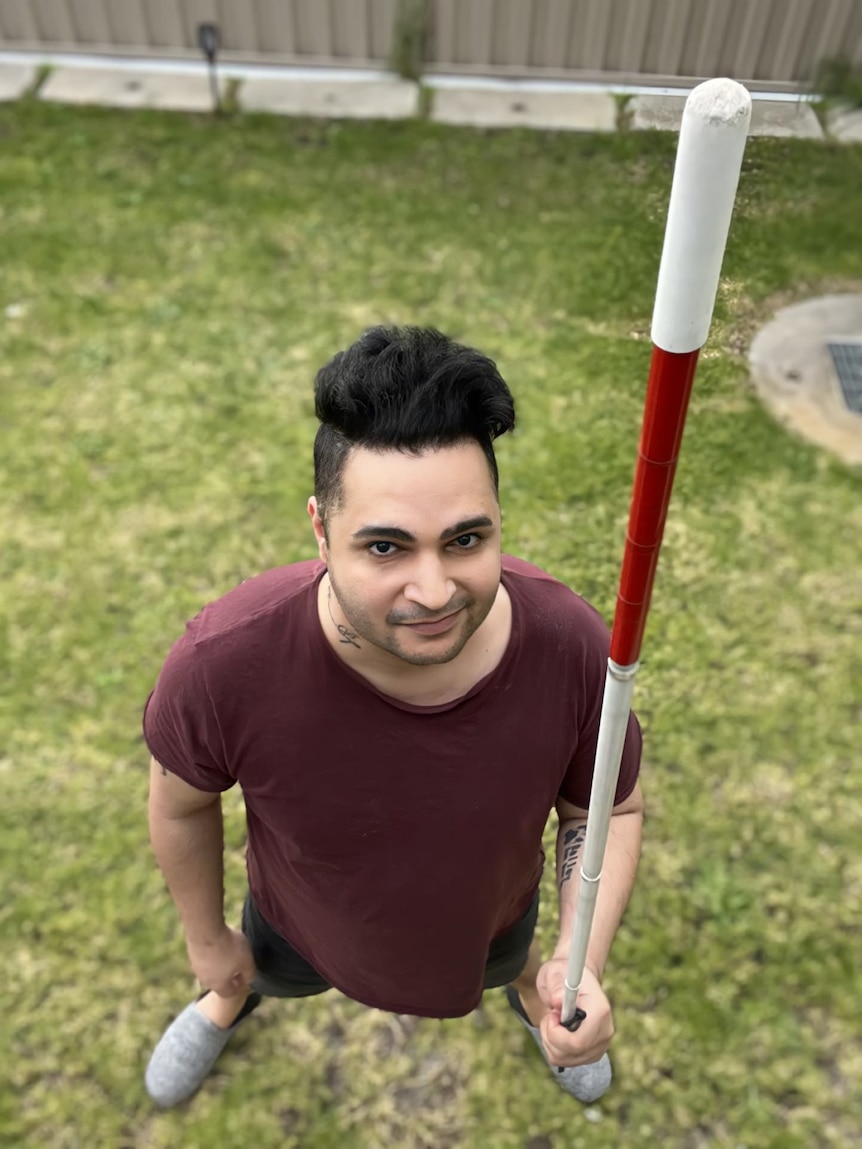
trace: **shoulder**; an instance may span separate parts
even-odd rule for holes
[[[288,639],[291,631],[303,632],[311,603],[316,614],[316,596],[312,591],[326,567],[318,560],[311,560],[269,570],[246,580],[206,606],[186,624],[185,631],[172,646],[161,672],[161,677],[192,676],[203,673],[206,678],[218,667],[231,670],[250,658],[256,661],[266,657],[266,651]]]
[[[289,613],[315,585],[325,570],[324,564],[318,560],[308,560],[268,570],[243,581],[220,598],[210,603],[188,624],[193,633],[196,644],[207,643],[268,623],[274,615]]]

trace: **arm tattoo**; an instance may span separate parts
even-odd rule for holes
[[[348,644],[352,645],[358,649],[362,649],[357,640],[358,636],[345,625],[337,622],[334,618],[331,606],[331,584],[327,588],[327,602],[330,616],[340,636],[340,642],[343,644]]]
[[[582,824],[565,832],[562,857],[562,871],[558,887],[562,888],[563,884],[570,879],[577,863],[578,857],[586,836],[586,825]]]

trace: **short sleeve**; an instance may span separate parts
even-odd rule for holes
[[[585,641],[581,674],[578,681],[578,688],[583,694],[585,704],[579,714],[576,744],[559,792],[564,799],[582,808],[588,808],[594,768],[606,674],[610,637],[608,628],[597,612],[590,608],[590,617],[581,623]],[[639,776],[642,748],[642,735],[639,723],[633,711],[629,715],[614,802],[615,807],[628,798],[634,789]]]
[[[587,744],[588,749],[580,750],[570,764],[560,790],[560,797],[582,808],[588,808],[593,773],[598,732],[598,728]],[[631,795],[638,780],[642,748],[642,735],[640,725],[634,713],[630,712],[613,806],[618,805]]]
[[[144,708],[143,721],[144,739],[153,757],[169,771],[196,789],[208,792],[223,792],[237,781],[228,768],[215,708],[206,686],[205,676],[191,629],[171,649]]]

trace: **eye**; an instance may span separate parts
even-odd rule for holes
[[[458,549],[466,550],[473,549],[481,540],[481,536],[474,533],[468,533],[459,536],[454,539],[452,544]]]
[[[386,557],[395,553],[398,548],[391,542],[381,540],[370,544],[369,549],[372,555],[380,557]]]

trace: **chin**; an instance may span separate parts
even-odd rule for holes
[[[418,646],[413,649],[407,649],[402,645],[393,646],[391,651],[404,661],[410,664],[419,666],[444,664],[453,661],[462,652],[473,632],[467,635],[460,637],[446,646],[442,644],[436,649],[426,644],[424,649]]]
[[[443,665],[455,659],[461,650],[458,649],[436,655],[431,653],[423,654],[417,652],[413,654],[402,651],[398,651],[398,656],[402,661],[414,666],[422,666]]]

